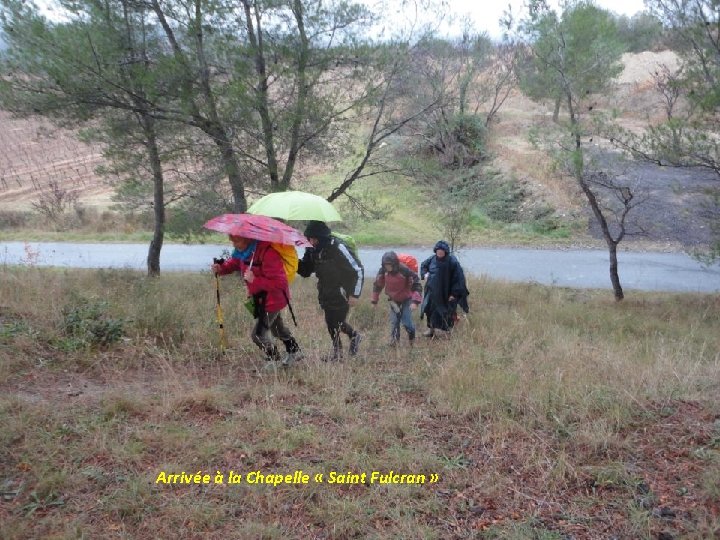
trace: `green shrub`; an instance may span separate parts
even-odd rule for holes
[[[15,336],[24,335],[36,336],[37,332],[30,328],[24,320],[11,318],[0,316],[0,344],[10,342]]]
[[[432,141],[430,148],[431,152],[437,156],[441,164],[446,167],[457,168],[471,167],[485,160],[488,156],[486,147],[487,137],[487,129],[484,122],[484,118],[476,115],[457,113],[448,119],[445,118],[429,125],[427,133],[427,140]]]
[[[10,229],[27,227],[31,222],[33,217],[32,213],[23,211],[0,211],[0,229]]]
[[[80,297],[72,298],[71,303],[65,306],[62,311],[63,319],[63,332],[68,339],[61,342],[64,349],[78,349],[109,345],[120,340],[124,334],[124,320],[112,318],[107,314],[108,302],[87,299]]]
[[[514,182],[491,178],[487,182],[482,185],[479,202],[480,207],[490,219],[503,223],[511,223],[520,221],[520,212],[521,206],[526,197],[526,193],[522,186]]]
[[[453,118],[452,127],[452,133],[457,142],[458,142],[471,152],[472,157],[479,161],[486,157],[486,149],[487,129],[484,122],[484,117],[459,113]]]
[[[216,215],[232,211],[231,205],[220,195],[213,191],[208,190],[199,192],[193,197],[182,201],[177,205],[168,210],[165,230],[169,238],[178,238],[188,243],[194,235],[209,233],[201,227],[207,220]]]

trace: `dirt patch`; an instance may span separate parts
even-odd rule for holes
[[[650,163],[624,160],[618,153],[603,151],[597,154],[597,158],[603,169],[609,172],[618,184],[630,187],[639,203],[628,216],[629,230],[638,238],[646,241],[672,243],[691,248],[710,245],[713,237],[710,221],[704,217],[711,202],[706,191],[719,188],[718,176],[707,170],[660,166]],[[590,216],[588,211],[589,229],[593,237],[602,239],[602,234],[595,218]],[[603,193],[607,201],[611,201],[613,196],[599,187],[598,192]]]
[[[448,448],[464,446],[462,467],[469,478],[486,480],[469,481],[455,490],[438,490],[447,505],[447,512],[437,525],[445,528],[453,538],[464,538],[464,531],[486,531],[501,530],[524,519],[534,527],[556,532],[562,537],[588,539],[641,537],[628,520],[628,511],[634,508],[647,517],[646,527],[652,538],[677,538],[693,530],[693,522],[703,515],[720,516],[720,502],[702,493],[703,476],[707,466],[702,449],[713,447],[717,431],[717,411],[709,410],[698,403],[677,401],[650,405],[637,423],[623,433],[617,447],[596,455],[594,451],[571,439],[564,450],[578,466],[567,469],[565,480],[556,484],[554,492],[548,491],[548,469],[562,454],[562,449],[549,447],[545,442],[554,438],[550,433],[515,433],[502,442],[470,439],[466,430],[445,418],[436,420],[427,432],[445,432]],[[534,455],[546,456],[541,463],[529,463],[527,457]],[[488,471],[494,471],[499,475],[488,482]]]
[[[623,71],[617,79],[618,84],[643,84],[651,78],[651,74],[659,68],[664,66],[672,70],[676,69],[679,65],[680,61],[676,53],[667,49],[666,51],[652,52],[648,51],[637,53],[627,53],[623,55],[621,60],[624,66]]]
[[[64,372],[58,373],[52,373],[38,370],[29,372],[19,381],[15,382],[13,391],[17,397],[30,403],[49,404],[56,406],[68,406],[74,404],[98,404],[104,396],[119,390],[128,391],[140,396],[148,395],[151,390],[149,384],[142,384],[142,378],[137,375],[132,377],[133,381],[117,381],[107,380],[101,376],[91,377],[85,374]]]

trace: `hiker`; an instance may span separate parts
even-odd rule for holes
[[[421,318],[426,314],[428,329],[422,334],[427,337],[449,337],[451,331],[457,318],[457,306],[461,307],[466,314],[470,310],[467,300],[468,292],[463,270],[456,257],[450,254],[450,249],[446,241],[440,240],[434,246],[434,255],[423,261],[420,267],[421,274],[426,282],[424,297],[421,310]]]
[[[231,257],[220,264],[212,264],[212,270],[220,275],[225,275],[236,271],[240,272],[254,303],[253,315],[256,321],[251,333],[251,339],[264,353],[267,361],[281,361],[283,366],[289,366],[294,362],[302,359],[304,355],[291,332],[285,325],[281,316],[281,310],[289,304],[289,288],[287,278],[280,255],[268,242],[245,238],[240,236],[229,235],[230,242],[235,246]],[[269,333],[276,337],[284,344],[286,352],[282,358]]]
[[[321,221],[309,221],[304,233],[313,247],[307,248],[298,266],[298,274],[307,278],[314,272],[317,278],[318,300],[321,308],[324,312],[326,325],[332,341],[332,352],[321,359],[325,361],[340,361],[343,356],[341,333],[346,334],[350,339],[349,352],[351,356],[356,355],[362,337],[346,320],[350,307],[355,305],[361,294],[364,280],[364,270],[362,264],[343,241],[333,236],[327,224]]]
[[[412,313],[422,301],[422,288],[418,275],[407,266],[401,263],[397,254],[392,250],[383,255],[380,269],[374,283],[371,303],[376,306],[378,302],[380,293],[385,289],[390,307],[389,319],[391,327],[390,346],[395,347],[400,343],[400,325],[401,322],[407,332],[410,346],[413,346],[416,332],[413,320]]]

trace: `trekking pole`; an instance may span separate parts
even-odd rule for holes
[[[224,328],[224,318],[220,300],[220,293],[219,274],[215,271],[216,293],[216,317],[219,328],[220,342],[220,349],[222,354],[224,354],[227,347],[227,343]],[[225,260],[214,258],[213,260],[214,264],[222,264]]]

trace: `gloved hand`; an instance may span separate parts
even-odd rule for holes
[[[223,258],[213,258],[213,263],[211,266],[212,271],[217,275],[220,271],[220,267],[223,263],[224,265],[225,259]]]

